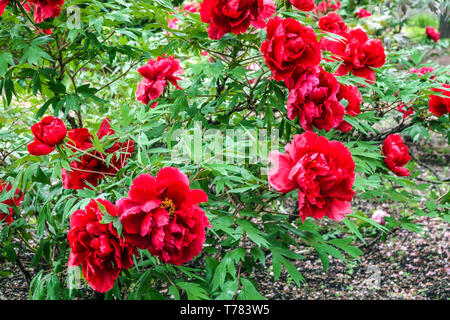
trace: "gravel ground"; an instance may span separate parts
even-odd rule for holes
[[[362,248],[365,254],[361,259],[360,263],[346,264],[332,258],[327,274],[323,272],[320,261],[317,256],[304,260],[298,260],[296,266],[308,282],[299,289],[294,283],[290,284],[286,283],[287,278],[285,273],[281,275],[279,281],[273,283],[272,273],[263,276],[257,275],[256,279],[260,283],[264,296],[270,299],[281,299],[285,300],[302,299],[450,299],[450,266],[448,262],[449,254],[450,228],[438,220],[425,217],[417,221],[424,226],[423,231],[419,234],[405,230],[399,230],[384,242],[378,242],[368,248]]]
[[[306,299],[450,299],[450,272],[449,257],[450,227],[436,219],[424,217],[418,221],[423,225],[423,231],[419,234],[405,230],[399,230],[384,242],[377,242],[368,248],[361,247],[365,253],[360,262],[346,264],[331,258],[330,265],[327,273],[323,272],[320,261],[315,254],[308,255],[309,259],[305,260],[298,260],[296,265],[307,281],[300,289],[293,283],[289,283],[285,272],[283,272],[277,282],[273,282],[273,273],[262,270],[255,275],[253,279],[259,283],[263,295],[269,299],[285,300]],[[15,300],[28,298],[28,286],[19,270],[14,267],[15,273],[7,278],[0,278],[0,300]]]

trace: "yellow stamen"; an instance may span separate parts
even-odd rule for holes
[[[166,209],[168,211],[171,218],[174,216],[176,209],[175,211],[175,206],[172,200],[167,198],[161,202],[160,207]]]

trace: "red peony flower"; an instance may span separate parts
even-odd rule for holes
[[[56,145],[63,143],[67,133],[67,129],[64,123],[61,119],[51,116],[46,116],[38,123],[34,124],[31,128],[32,132],[34,136],[34,141],[28,145],[28,150],[30,154],[38,156],[45,155],[49,154],[55,149]]]
[[[319,21],[319,28],[323,31],[330,32],[335,34],[342,35],[347,33],[348,27],[347,25],[341,17],[340,15],[334,12],[332,12],[327,15],[320,18]]]
[[[438,41],[440,37],[440,34],[435,28],[431,27],[426,27],[426,35],[435,42],[439,42]]]
[[[16,189],[15,196],[12,198],[7,199],[1,202],[1,203],[6,205],[9,206],[8,211],[9,212],[1,212],[0,210],[0,225],[3,223],[8,224],[8,225],[14,222],[13,215],[14,210],[13,209],[14,206],[19,207],[21,203],[23,200],[24,194],[18,189]],[[13,187],[10,185],[5,183],[4,181],[0,180],[0,195],[1,193],[10,191]]]
[[[359,115],[361,111],[360,106],[363,101],[361,94],[356,86],[352,85],[348,85],[340,84],[339,90],[337,94],[337,98],[340,102],[343,99],[347,100],[347,105],[345,109],[346,114],[353,116]]]
[[[45,19],[58,17],[61,11],[61,7],[65,4],[65,0],[27,0],[29,4],[25,4],[24,7],[27,10],[31,12],[33,9],[34,13],[34,19],[37,24],[42,23]]]
[[[9,2],[9,0],[0,0],[0,15],[1,17],[3,13],[5,9],[5,8]]]
[[[413,107],[409,107],[406,111],[404,108],[405,108],[405,104],[404,106],[403,102],[400,102],[397,107],[398,111],[404,114],[402,116],[404,119],[413,114],[414,112],[414,111]]]
[[[417,74],[418,78],[419,77],[426,75],[428,73],[432,73],[434,70],[434,68],[425,66],[419,69],[414,68],[410,68],[409,71],[411,73]],[[429,78],[434,79],[437,77],[434,75]]]
[[[362,8],[363,9],[361,9],[357,12],[355,12],[355,16],[360,17],[358,18],[363,18],[370,17],[371,15],[371,13]]]
[[[297,9],[303,11],[310,11],[314,9],[315,7],[315,5],[314,0],[289,0],[290,3]]]
[[[343,61],[336,73],[336,75],[341,76],[346,74],[349,72],[356,76],[365,78],[371,82],[375,82],[375,71],[371,68],[377,68],[383,66],[385,62],[385,54],[382,42],[378,39],[371,39],[369,40],[367,35],[362,29],[359,28],[350,30],[347,34],[343,35],[346,39],[343,41],[339,41],[331,40],[325,37],[321,39],[322,48],[331,52],[335,55],[337,60],[341,60]]]
[[[167,167],[160,170],[156,178],[147,174],[142,174],[134,180],[126,198],[120,199],[117,203],[119,214],[123,227],[123,234],[126,242],[131,245],[143,249],[147,248],[152,255],[157,255],[166,263],[181,265],[190,260],[200,253],[205,239],[205,227],[210,227],[209,222],[205,214],[197,204],[201,202],[207,202],[207,194],[201,190],[190,190],[189,181],[185,174],[175,168]]]
[[[275,80],[280,81],[290,76],[298,68],[306,68],[316,66],[320,63],[321,57],[321,49],[314,30],[310,27],[304,26],[299,22],[292,18],[282,19],[275,17],[274,19],[270,19],[267,25],[267,39],[262,44],[261,49],[266,63],[272,71]]]
[[[355,164],[348,148],[338,141],[331,141],[312,132],[307,131],[300,135],[295,135],[291,143],[287,144],[285,148],[286,154],[272,151],[269,155],[269,159],[274,165],[269,171],[268,176],[270,185],[279,192],[288,193],[298,188],[299,211],[302,222],[308,217],[322,219],[325,215],[330,219],[339,221],[351,212],[350,202],[354,194],[352,188],[355,178]]]
[[[207,31],[210,38],[216,40],[222,38],[226,33],[231,32],[237,35],[245,32],[249,27],[251,25],[256,28],[264,28],[266,25],[265,20],[269,18],[275,13],[276,9],[275,4],[270,0],[236,0],[232,1],[222,0],[204,0],[201,5],[200,13],[202,22],[210,24]]]
[[[384,161],[387,167],[398,176],[410,176],[409,170],[403,167],[408,163],[412,156],[409,155],[407,146],[403,142],[403,140],[400,135],[396,134],[391,134],[383,141],[383,153],[385,157]]]
[[[353,117],[357,115],[361,112],[360,106],[363,101],[361,94],[356,86],[350,85],[339,84],[339,90],[336,96],[338,101],[346,100],[347,104],[345,108],[345,113]],[[350,131],[353,127],[351,124],[344,120],[338,125],[337,129],[341,131],[346,132]]]
[[[70,164],[72,171],[68,172],[65,168],[62,168],[63,186],[66,189],[80,189],[89,188],[88,183],[94,186],[98,186],[98,180],[103,179],[105,175],[116,175],[118,171],[126,165],[128,158],[134,153],[134,142],[131,140],[124,142],[118,142],[114,139],[114,144],[102,153],[94,150],[92,141],[94,139],[87,129],[83,128],[69,130],[68,136],[69,140],[68,146],[74,152],[80,152],[80,150],[84,152],[77,160],[73,160]],[[96,136],[100,139],[106,136],[116,133],[111,129],[110,120],[107,118],[103,120]],[[110,160],[109,165],[106,164],[106,160],[109,154],[114,154]]]
[[[163,93],[164,87],[168,85],[168,82],[172,83],[177,89],[183,89],[178,86],[177,80],[181,80],[182,79],[175,76],[184,72],[180,65],[180,60],[173,57],[158,57],[157,60],[150,59],[147,64],[139,68],[138,71],[145,79],[139,83],[135,95],[137,100],[147,105],[150,101],[158,98]],[[154,108],[157,103],[153,103],[151,107]]]
[[[133,264],[132,256],[135,250],[126,246],[121,240],[117,232],[112,223],[101,223],[104,217],[101,207],[103,206],[108,215],[118,218],[117,208],[107,200],[98,199],[96,200],[91,200],[84,210],[78,210],[73,213],[70,222],[70,230],[68,234],[68,239],[71,249],[68,266],[76,266],[81,265],[84,276],[91,287],[97,291],[103,293],[112,289],[117,278],[121,270],[131,268]]]
[[[343,105],[337,100],[336,95],[339,89],[339,85],[335,77],[321,68],[318,67],[307,70],[298,70],[291,77],[286,80],[286,84],[289,90],[289,95],[287,103],[288,118],[292,120],[298,116],[303,129],[308,130],[313,130],[313,126],[319,129],[323,129],[328,131],[336,127],[342,122],[345,111]]]
[[[429,110],[435,115],[439,117],[447,113],[450,113],[450,86],[449,84],[442,84],[442,88],[435,88],[431,89],[432,91],[437,92],[445,96],[448,96],[449,98],[447,98],[435,95],[430,95],[429,106]]]
[[[323,1],[317,5],[313,12],[316,14],[326,14],[326,13],[331,11],[335,11],[339,10],[341,6],[341,2],[340,1],[336,1],[326,0],[327,1]]]
[[[101,158],[106,160],[107,156],[111,154],[114,154],[110,161],[110,165],[108,167],[105,162],[102,162],[101,171],[112,175],[116,175],[119,170],[124,167],[127,163],[127,159],[131,157],[134,151],[134,142],[130,140],[123,142],[119,142],[115,138],[112,146],[105,150],[105,153],[100,153],[97,155]],[[111,122],[109,118],[105,118],[102,122],[100,127],[97,133],[98,138],[102,139],[107,136],[115,134],[115,131],[111,127]]]

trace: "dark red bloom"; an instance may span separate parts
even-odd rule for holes
[[[147,105],[150,101],[158,98],[163,93],[164,87],[168,85],[169,82],[173,84],[177,89],[183,89],[178,86],[177,80],[181,80],[181,78],[175,76],[183,73],[184,71],[180,65],[180,60],[173,57],[158,57],[157,60],[150,59],[147,64],[139,68],[138,71],[144,78],[138,85],[135,96],[137,100]],[[151,107],[155,107],[157,103],[153,103]]]
[[[356,86],[352,85],[348,85],[340,84],[339,90],[337,94],[337,98],[340,102],[343,99],[347,100],[347,105],[345,108],[345,113],[351,116],[355,116],[361,113],[360,105],[363,101],[361,94]]]
[[[341,17],[340,15],[334,12],[332,12],[327,15],[320,18],[319,21],[319,28],[323,31],[324,31],[340,35],[345,34],[347,33],[348,27],[347,25]]]
[[[400,135],[396,134],[391,134],[384,140],[383,145],[383,153],[385,157],[384,161],[387,167],[398,176],[410,176],[409,170],[403,167],[408,163],[412,156],[409,155],[407,146],[403,142],[403,140]]]
[[[176,168],[166,167],[159,171],[156,177],[146,174],[142,174],[134,180],[126,198],[120,199],[117,203],[119,214],[123,227],[123,234],[126,242],[141,249],[147,248],[152,255],[157,255],[166,263],[181,265],[190,260],[200,253],[205,239],[205,227],[210,227],[209,222],[205,214],[197,204],[201,202],[207,202],[208,197],[203,190],[190,190],[188,177]]]
[[[29,11],[34,11],[34,19],[37,24],[42,23],[45,19],[58,17],[61,11],[61,9],[65,2],[65,0],[26,0],[29,2],[23,7]]]
[[[105,172],[113,175],[117,174],[117,170],[123,168],[127,163],[127,159],[133,154],[134,150],[134,142],[130,140],[123,142],[119,142],[115,138],[112,146],[105,150],[105,153],[99,153],[98,156],[103,159],[106,159],[109,154],[114,154],[110,161],[110,165],[108,167],[105,162],[102,163],[101,172]],[[110,119],[106,117],[102,122],[100,127],[97,133],[98,138],[102,139],[107,136],[115,134],[115,131],[111,128]]]
[[[10,224],[14,222],[13,215],[13,208],[14,206],[19,207],[21,203],[23,200],[24,194],[18,189],[17,189],[14,197],[5,200],[0,203],[7,205],[8,207],[9,205],[8,212],[1,212],[0,210],[0,224],[4,223],[6,224]],[[0,196],[3,192],[7,192],[13,189],[11,185],[5,183],[4,181],[0,180]]]
[[[0,17],[3,13],[5,8],[9,2],[9,0],[0,0]]]
[[[63,143],[67,133],[67,129],[64,123],[61,119],[51,116],[46,116],[38,123],[34,124],[31,128],[31,130],[34,136],[34,141],[28,145],[28,150],[30,154],[39,156],[46,155],[50,153],[55,149],[56,145]]]
[[[341,1],[327,0],[326,1],[322,1],[322,2],[318,4],[314,10],[315,14],[325,14],[331,11],[335,11],[339,10],[341,6]]]
[[[313,130],[313,126],[319,129],[330,130],[336,127],[342,122],[345,111],[344,107],[337,99],[336,95],[339,89],[339,85],[335,77],[330,73],[326,72],[319,67],[301,71],[296,71],[291,77],[286,80],[286,84],[289,90],[289,95],[287,103],[288,118],[292,120],[298,116],[303,129],[308,130]]]
[[[131,140],[124,142],[119,142],[114,138],[114,144],[102,153],[93,149],[93,138],[88,129],[82,128],[69,130],[68,136],[69,140],[68,146],[74,153],[81,153],[77,160],[73,160],[70,164],[72,171],[68,172],[65,168],[62,168],[63,186],[66,189],[81,189],[88,188],[87,182],[94,186],[98,186],[98,180],[103,179],[105,175],[116,175],[119,170],[126,165],[128,158],[134,153],[134,142]],[[110,124],[110,120],[107,118],[103,120],[96,136],[100,139],[115,133],[111,128]],[[110,161],[108,166],[106,160],[109,154],[114,154]]]
[[[369,39],[366,33],[362,29],[358,28],[356,29],[352,29],[344,35],[345,40],[341,41],[332,40],[325,37],[321,39],[322,48],[331,52],[334,54],[336,59],[343,61],[336,73],[336,75],[341,76],[346,74],[349,72],[356,76],[365,78],[371,82],[375,82],[375,73],[373,68],[378,68],[384,65],[386,57],[382,43],[379,39]]]
[[[448,84],[442,84],[442,88],[436,88],[430,89],[433,91],[441,94],[448,97],[449,98],[447,98],[440,96],[434,95],[430,95],[429,106],[429,110],[435,115],[439,117],[447,113],[450,113],[450,85]]]
[[[297,9],[303,11],[310,11],[314,9],[315,7],[315,5],[314,0],[289,0],[290,3]]]
[[[363,9],[360,9],[357,13],[356,11],[355,16],[360,17],[358,18],[363,18],[370,17],[371,15],[371,13],[366,10],[362,8]]]
[[[320,44],[314,31],[311,27],[304,26],[299,22],[292,18],[282,19],[276,16],[274,19],[270,19],[267,25],[267,39],[262,44],[261,49],[266,63],[272,71],[275,80],[280,81],[292,75],[295,70],[299,68],[306,68],[316,66],[320,63],[321,57],[321,53]]]
[[[265,20],[269,18],[275,13],[276,9],[275,4],[270,0],[235,0],[231,1],[225,0],[204,0],[201,5],[200,13],[202,22],[210,24],[207,31],[210,38],[216,40],[220,39],[224,35],[229,32],[236,34],[244,33],[249,27],[251,25],[256,28],[264,28],[266,25]]]
[[[432,27],[426,27],[426,35],[435,42],[439,42],[438,41],[440,37],[440,33],[437,30]]]
[[[355,164],[348,148],[338,141],[331,141],[312,132],[307,131],[300,135],[295,135],[293,139],[285,148],[286,154],[272,151],[268,156],[273,165],[268,174],[270,184],[275,190],[285,193],[298,189],[299,211],[302,222],[308,217],[322,219],[326,214],[328,218],[339,221],[351,212],[350,202],[354,194],[352,188],[355,178]]]
[[[356,86],[350,85],[339,84],[339,90],[336,96],[338,101],[346,100],[347,104],[345,108],[345,113],[353,117],[357,115],[361,112],[360,106],[363,101],[361,94]],[[341,131],[346,132],[350,131],[353,127],[351,124],[344,120],[338,125],[337,129]]]
[[[78,210],[73,213],[70,222],[70,230],[68,234],[68,239],[71,250],[68,262],[68,267],[81,265],[84,276],[91,287],[97,291],[103,293],[112,289],[117,278],[121,270],[130,268],[134,264],[132,258],[134,250],[123,243],[112,223],[101,223],[104,217],[103,209],[110,216],[118,218],[117,208],[107,200],[98,199],[96,200],[91,200],[87,206],[82,210]]]
[[[414,113],[414,109],[413,107],[409,107],[406,111],[404,108],[405,108],[405,104],[404,106],[403,102],[400,102],[397,107],[398,111],[402,113],[403,113],[403,118],[407,118],[408,116],[413,114]]]

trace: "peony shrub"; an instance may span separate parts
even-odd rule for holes
[[[417,216],[427,216],[448,221],[449,192],[446,178],[421,176],[422,166],[413,146],[435,137],[449,144],[449,69],[427,59],[426,52],[448,48],[448,42],[428,28],[419,40],[411,40],[408,48],[397,35],[399,22],[371,6],[364,8],[350,1],[276,1],[266,0],[212,1],[104,1],[101,9],[96,2],[28,0],[24,2],[0,0],[0,84],[3,106],[0,123],[0,270],[18,264],[30,286],[30,299],[264,299],[254,274],[272,272],[275,281],[285,272],[291,284],[301,286],[308,281],[308,275],[297,268],[306,255],[317,256],[325,273],[334,259],[356,264],[370,237],[385,238],[400,227],[419,232]],[[362,206],[362,201],[374,201],[390,207],[389,214]]]

